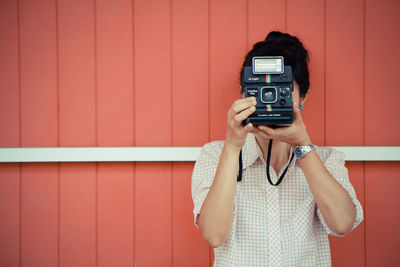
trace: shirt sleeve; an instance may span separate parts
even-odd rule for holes
[[[198,229],[197,217],[200,213],[201,208],[204,201],[208,193],[213,181],[218,163],[220,152],[216,143],[210,143],[203,146],[198,159],[195,164],[193,172],[192,177],[191,189],[194,206],[193,212],[194,216],[194,224]]]
[[[349,179],[348,171],[345,166],[344,153],[333,149],[329,156],[327,158],[324,163],[326,168],[331,174],[348,193],[356,209],[356,216],[353,227],[348,233],[354,229],[362,222],[363,218],[363,210],[361,205],[358,199],[357,199],[355,191]],[[345,236],[342,234],[337,233],[330,229],[325,221],[319,208],[317,206],[317,214],[324,228],[329,235],[338,236]]]

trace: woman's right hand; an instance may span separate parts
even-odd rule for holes
[[[232,105],[228,112],[227,117],[228,126],[226,135],[225,144],[218,161],[218,164],[212,184],[202,205],[197,221],[200,230],[207,243],[213,247],[219,247],[228,238],[232,228],[235,195],[237,183],[237,169],[239,158],[239,152],[245,143],[246,137],[253,127],[252,124],[242,126],[242,121],[255,111],[256,100],[253,96],[245,99],[236,100]],[[203,167],[208,169],[208,165]]]
[[[244,146],[247,134],[253,129],[253,125],[250,123],[245,126],[241,123],[256,110],[256,97],[248,97],[242,99],[236,100],[232,105],[227,114],[227,129],[226,138],[225,142],[230,145],[238,149],[240,149]]]

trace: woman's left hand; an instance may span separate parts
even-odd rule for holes
[[[273,139],[278,141],[285,142],[294,147],[304,145],[311,144],[311,140],[306,130],[306,127],[302,119],[299,108],[298,103],[294,102],[293,103],[294,117],[294,121],[292,125],[285,127],[276,128],[274,129],[267,126],[261,125],[253,128],[252,132],[261,136],[267,139]]]

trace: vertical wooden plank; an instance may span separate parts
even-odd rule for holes
[[[332,261],[332,266],[365,266],[365,219],[358,227],[344,237],[336,237],[330,236],[331,253]],[[347,162],[346,165],[349,171],[350,180],[356,192],[357,197],[365,211],[364,180],[364,164],[361,162]]]
[[[173,168],[173,207],[172,211],[173,219],[173,267],[186,266],[208,266],[210,260],[209,257],[209,247],[205,241],[204,241],[200,232],[193,224],[193,207],[191,195],[191,180],[190,178],[194,167],[193,163],[174,163]]]
[[[202,145],[208,141],[209,130],[208,103],[208,1],[184,0],[173,0],[172,23],[172,115],[172,129],[173,133],[172,144],[176,146],[198,146]]]
[[[18,17],[17,2],[15,1],[9,0],[0,2],[0,82],[0,114],[4,114],[0,118],[0,146],[19,146],[20,129],[19,124],[19,87],[18,64],[19,60],[18,49]]]
[[[56,163],[24,163],[22,166],[22,179],[21,192],[22,196],[21,203],[21,238],[21,266],[46,266],[50,267],[57,266],[58,262],[58,171],[58,167]]]
[[[59,60],[59,100],[60,112],[59,116],[60,132],[60,146],[95,146],[95,133],[96,127],[95,122],[95,70],[94,66],[95,60],[94,45],[94,0],[86,0],[82,1],[78,0],[60,0],[58,3],[58,34],[59,38],[58,42]]]
[[[201,146],[208,141],[209,131],[208,86],[208,43],[208,1],[184,0],[173,0],[172,5],[172,134],[172,146]],[[200,232],[194,227],[192,214],[193,206],[191,196],[191,178],[193,163],[173,163],[172,174],[173,179],[172,186],[172,226],[173,266],[206,266],[209,262],[209,247],[203,240]]]
[[[326,5],[326,128],[326,145],[364,145],[364,140],[364,15],[364,0],[350,1],[337,1],[327,0]],[[351,233],[342,238],[330,237],[332,260],[333,266],[365,266],[365,220]],[[350,178],[362,206],[365,207],[364,196],[364,168],[361,162],[346,163],[349,170]]]
[[[400,162],[371,162],[366,164],[366,174],[365,178],[366,184],[366,228],[367,232],[366,237],[366,266],[386,266],[391,267],[400,266],[399,241],[400,243],[400,230],[398,226],[400,219],[400,215],[398,208],[400,201],[400,194],[397,192],[400,185],[399,175],[400,171]]]
[[[97,55],[96,60],[97,66],[97,118],[98,146],[129,146],[133,145],[133,68],[133,61],[132,4],[131,0],[120,0],[116,1],[96,0],[96,47]]]
[[[221,140],[225,139],[226,127],[226,115],[234,100],[241,98],[240,89],[240,72],[246,52],[247,42],[247,5],[246,0],[224,0],[220,1],[211,1],[210,12],[210,83],[210,140]]]
[[[383,1],[373,0],[367,0],[366,5],[366,70],[365,107],[365,139],[366,145],[400,145],[400,120],[398,106],[398,100],[400,97],[400,91],[396,80],[398,76],[398,71],[400,68],[400,52],[398,48],[400,45],[400,20],[398,15],[400,11],[400,2],[395,0],[387,0]]]
[[[267,34],[271,31],[279,31],[286,32],[286,8],[285,1],[279,0],[249,0],[248,33],[248,50],[252,49],[252,46],[257,42],[265,40]]]
[[[133,167],[131,163],[102,163],[98,165],[98,214],[97,219],[98,223],[97,238],[98,245],[97,254],[98,259],[97,266],[134,266],[133,215],[134,210],[133,199]]]
[[[96,208],[96,190],[96,168],[94,163],[62,163],[60,166],[60,250],[60,266],[95,266],[96,260]]]
[[[134,9],[135,37],[135,105],[136,115],[135,119],[136,125],[135,132],[137,146],[167,146],[171,144],[171,0],[167,1],[163,0],[136,0]]]
[[[20,43],[21,128],[21,146],[56,146],[58,142],[58,131],[57,88],[56,21],[56,11],[55,0],[44,0],[40,1],[19,1]],[[28,266],[56,266],[58,261],[58,164],[22,164],[21,191],[22,196],[21,209],[21,264]]]
[[[364,125],[364,15],[364,0],[348,1],[342,0],[338,1],[328,0],[326,6],[326,117],[326,145],[363,145]]]
[[[57,99],[57,71],[56,38],[56,15],[55,0],[50,0],[32,1],[20,0],[20,44],[21,106],[21,126],[22,146],[57,146],[58,142]]]
[[[366,145],[399,145],[400,143],[398,109],[397,100],[400,96],[396,80],[398,70],[400,66],[400,53],[398,49],[400,42],[400,30],[398,26],[400,22],[398,15],[400,11],[400,2],[392,0],[381,1],[366,0],[366,55],[365,80],[366,84],[365,93],[365,139]],[[392,163],[366,163],[366,170],[366,260],[367,266],[398,266],[400,262],[398,247],[400,234],[396,225],[400,218],[399,213],[395,211],[396,204],[400,202],[398,191],[399,183],[399,165],[396,161]],[[383,68],[382,66],[382,58],[386,59]]]
[[[0,146],[20,146],[19,107],[19,103],[18,46],[18,10],[17,1],[0,1],[0,103],[0,118]],[[20,164],[0,164],[0,266],[18,266],[20,262]]]
[[[95,146],[95,112],[94,37],[94,0],[78,1],[60,0],[57,5],[58,23],[59,79],[59,100],[60,112],[59,116],[60,130],[60,146]],[[60,163],[60,170],[60,266],[95,266],[96,260],[96,163]]]
[[[324,1],[314,0],[287,0],[287,31],[291,34],[298,36],[310,53],[310,62],[309,66],[310,74],[310,87],[311,91],[308,99],[305,104],[305,108],[302,112],[302,116],[305,122],[309,134],[314,144],[321,145],[325,145],[325,37],[325,24]]]
[[[137,266],[172,266],[172,226],[171,219],[172,215],[171,200],[171,163],[136,163],[136,174],[135,209],[136,213],[135,232],[135,257]]]
[[[172,141],[171,128],[171,45],[171,1],[155,0],[136,0],[134,8],[135,42],[135,118],[136,126],[135,131],[137,146],[170,146]],[[136,163],[135,204],[136,217],[135,228],[135,253],[137,266],[147,265],[152,266],[172,266],[172,226],[171,171],[171,163]]]
[[[100,0],[95,2],[96,32],[96,50],[97,128],[97,146],[130,146],[134,144],[133,123],[133,48],[132,1],[128,0],[112,1]],[[133,188],[133,165],[129,163],[98,163],[97,206],[97,266],[132,266],[134,262],[134,216],[133,201],[134,197]]]
[[[0,266],[19,266],[20,260],[20,164],[8,164],[2,163],[0,166]]]

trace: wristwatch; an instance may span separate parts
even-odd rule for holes
[[[296,158],[299,159],[303,158],[307,154],[315,149],[315,145],[311,144],[308,145],[298,146],[297,146],[294,152],[295,152]]]

